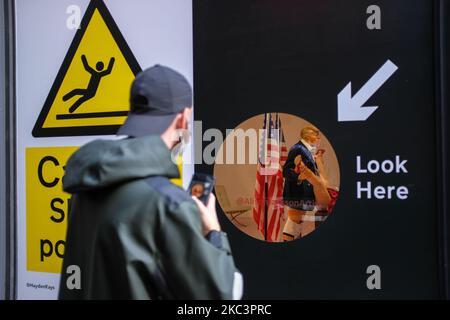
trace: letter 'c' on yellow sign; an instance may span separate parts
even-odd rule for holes
[[[102,0],[91,0],[59,71],[45,102],[32,133],[34,137],[72,136],[85,135],[102,135],[115,134],[126,118],[129,108],[129,91],[136,74],[141,71],[140,67],[114,20]]]

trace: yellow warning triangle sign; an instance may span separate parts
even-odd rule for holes
[[[135,76],[141,69],[110,13],[102,0],[91,0],[59,71],[32,132],[34,137],[70,136],[89,135],[103,135],[114,134],[125,120],[129,109],[129,91]]]

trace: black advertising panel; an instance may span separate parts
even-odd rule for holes
[[[329,183],[333,181],[333,208],[323,220],[318,219],[317,211],[304,221],[315,221],[313,228],[295,241],[275,241],[285,222],[268,223],[274,208],[260,211],[255,206],[258,192],[268,195],[274,192],[268,179],[258,181],[260,164],[250,166],[232,165],[220,169],[204,161],[196,167],[197,171],[216,174],[217,183],[215,191],[223,228],[229,235],[238,266],[245,276],[245,298],[442,298],[442,264],[441,201],[440,141],[436,137],[439,114],[436,97],[436,9],[434,1],[424,0],[393,1],[337,0],[310,1],[304,0],[286,1],[257,0],[253,1],[194,1],[195,119],[202,121],[202,132],[215,127],[225,135],[228,128],[284,128],[285,150],[279,149],[280,160],[299,145],[302,129],[312,127],[318,129],[322,138],[317,148],[324,148]],[[279,207],[285,217],[297,211]],[[213,141],[202,136],[204,150]],[[281,191],[286,178],[284,174],[280,184],[272,187]],[[265,215],[266,225],[258,226],[258,219]],[[258,152],[263,151],[261,140],[258,135]],[[255,223],[257,233],[246,232]],[[309,166],[303,154],[304,169]]]

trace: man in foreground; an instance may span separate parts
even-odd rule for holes
[[[190,85],[182,75],[169,68],[157,65],[140,73],[136,78],[131,89],[131,110],[127,120],[118,133],[131,138],[120,140],[96,140],[84,146],[69,159],[63,181],[64,190],[72,194],[72,202],[69,215],[66,247],[59,293],[60,299],[227,299],[240,298],[242,294],[242,283],[240,274],[236,270],[227,237],[221,230],[215,210],[215,197],[211,194],[208,205],[204,205],[196,197],[192,198],[182,189],[171,183],[169,179],[180,177],[178,169],[171,159],[171,150],[179,143],[177,131],[186,129],[191,114],[192,92]],[[81,273],[81,288],[74,288],[67,270],[72,265],[79,266]]]

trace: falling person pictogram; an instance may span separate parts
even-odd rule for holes
[[[86,56],[82,54],[81,58],[85,70],[91,74],[91,77],[88,84],[87,88],[85,89],[78,88],[71,91],[63,96],[62,100],[66,101],[77,95],[82,96],[69,108],[69,112],[72,113],[76,111],[83,103],[95,96],[100,83],[101,78],[111,73],[114,64],[115,58],[111,56],[107,69],[103,71],[104,67],[104,62],[98,61],[94,69],[89,66]]]

